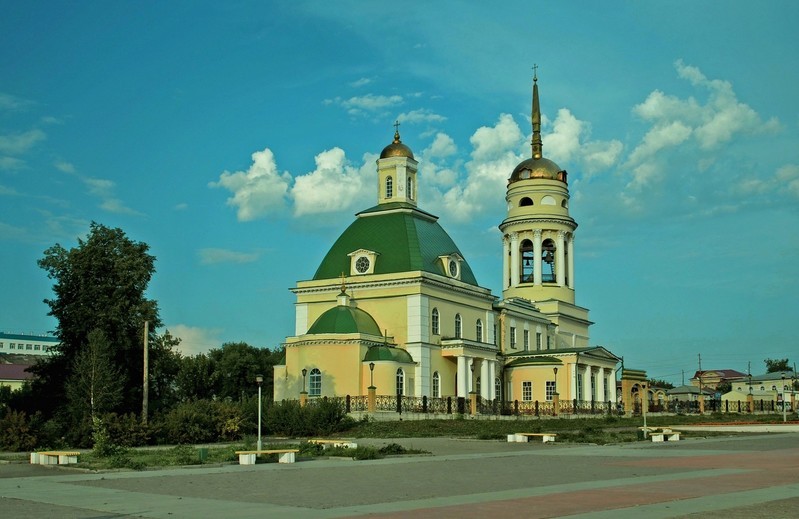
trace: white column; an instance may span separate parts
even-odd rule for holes
[[[565,286],[565,256],[564,252],[565,242],[565,232],[559,231],[557,235],[556,266],[556,281],[559,287]]]
[[[486,400],[490,399],[490,389],[493,385],[493,380],[490,379],[490,372],[489,365],[490,361],[487,359],[482,359],[481,362],[480,372],[481,384],[481,397]]]
[[[457,397],[466,397],[468,392],[468,388],[467,384],[470,372],[468,362],[468,358],[464,356],[458,356],[457,381]]]
[[[573,363],[570,367],[570,374],[569,378],[570,382],[570,390],[569,399],[580,398],[577,396],[577,365]]]
[[[574,281],[575,272],[574,271],[574,236],[572,233],[569,237],[567,244],[568,244],[568,262],[569,282],[568,284],[569,288],[574,289],[575,284]]]
[[[494,400],[497,398],[495,384],[494,382],[496,377],[496,370],[497,360],[491,360],[487,361],[489,369],[488,368],[490,382],[488,395],[490,400]]]
[[[540,229],[536,229],[534,232],[534,284],[538,286],[542,286],[542,233]]]
[[[591,366],[586,366],[584,371],[584,375],[583,377],[584,381],[583,390],[583,395],[581,399],[585,401],[589,401],[592,400],[591,385],[591,380],[592,370]]]
[[[511,261],[510,272],[511,286],[516,287],[519,283],[519,256],[518,233],[510,233]]]
[[[596,400],[604,402],[605,400],[605,368],[599,368],[597,375],[597,391]]]
[[[508,235],[504,236],[502,241],[503,243],[503,290],[510,287],[510,248],[509,241],[507,236]]]

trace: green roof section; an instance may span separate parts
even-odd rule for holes
[[[373,274],[388,274],[413,271],[422,271],[447,276],[439,257],[454,254],[463,255],[454,242],[437,221],[436,217],[405,203],[391,203],[378,206],[359,213],[357,218],[341,235],[324,258],[314,276],[314,280],[334,279],[350,271],[350,253],[360,249],[372,251],[377,254]],[[460,280],[468,284],[479,286],[467,261],[461,261],[460,266]]]
[[[535,365],[552,365],[550,364],[562,365],[562,361],[554,357],[548,356],[538,356],[534,357],[530,357],[520,358],[512,361],[506,365],[506,368],[526,366]]]
[[[372,316],[368,313],[360,309],[348,306],[339,305],[324,312],[313,324],[306,334],[347,334],[356,333],[382,336],[381,330]]]
[[[407,351],[403,349],[386,345],[370,347],[363,360],[364,362],[381,361],[392,361],[402,363],[414,363],[412,356]]]

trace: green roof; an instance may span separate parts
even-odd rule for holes
[[[422,271],[447,276],[439,257],[454,254],[463,255],[450,237],[438,223],[437,218],[406,203],[392,203],[377,206],[359,213],[357,218],[341,235],[324,258],[314,276],[314,280],[333,279],[350,272],[351,253],[362,248],[378,254],[373,270],[373,274],[386,274],[413,271]],[[471,285],[478,285],[470,266],[463,260],[460,264],[460,280]]]
[[[554,364],[561,365],[562,361],[554,357],[548,356],[538,356],[536,357],[528,357],[516,359],[508,363],[505,367],[516,367],[532,365],[549,365]]]
[[[391,361],[403,363],[414,363],[412,356],[405,350],[400,348],[385,345],[370,347],[363,360],[364,362],[377,361]]]
[[[348,306],[339,305],[324,312],[313,324],[307,332],[309,334],[344,334],[357,333],[381,336],[381,330],[372,316],[366,312],[360,309]]]

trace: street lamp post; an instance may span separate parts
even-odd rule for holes
[[[645,440],[647,437],[647,423],[646,419],[647,403],[647,396],[646,384],[642,384],[642,390],[641,400],[643,419],[643,433]],[[700,386],[700,392],[701,390],[701,384]]]
[[[370,372],[370,387],[373,388],[374,388],[373,374],[375,366],[375,364],[374,362],[370,362],[369,364]]]
[[[787,408],[785,394],[786,396],[785,373],[783,372],[781,373],[782,385],[782,390],[781,388],[782,396],[782,404],[783,418],[783,422],[787,422],[786,408],[786,406]]]
[[[301,371],[303,378],[303,393],[307,392],[306,391],[306,381],[307,369],[303,368]]]
[[[255,376],[258,387],[258,431],[257,450],[262,450],[262,391],[261,387],[263,380],[263,375],[259,374]]]

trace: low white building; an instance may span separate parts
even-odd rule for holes
[[[47,335],[25,334],[17,334],[0,332],[0,353],[22,354],[29,355],[48,355],[54,347],[59,344],[59,340],[55,337]]]

